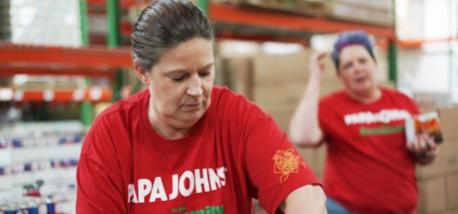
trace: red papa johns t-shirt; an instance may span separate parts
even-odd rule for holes
[[[323,98],[320,102],[319,111],[320,125],[325,135],[325,139],[328,144],[324,178],[324,188],[327,195],[336,200],[349,209],[358,213],[382,214],[391,213],[409,213],[414,212],[416,206],[417,194],[415,171],[415,161],[406,147],[406,141],[404,131],[404,124],[405,118],[418,113],[418,109],[412,100],[406,96],[391,89],[381,88],[382,96],[380,100],[370,104],[364,104],[352,99],[345,91],[340,91]]]
[[[194,213],[251,213],[252,207],[251,197],[258,197],[262,206],[270,213],[275,213],[280,204],[290,192],[306,184],[318,184],[318,181],[303,161],[284,133],[277,127],[272,118],[244,98],[231,92],[227,89],[215,87],[212,93],[212,103],[206,114],[195,125],[185,138],[178,140],[167,140],[156,133],[148,121],[147,112],[149,92],[144,91],[112,106],[98,117],[85,139],[77,172],[78,191],[76,209],[78,213]]]

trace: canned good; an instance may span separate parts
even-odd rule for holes
[[[52,159],[50,163],[51,167],[51,168],[55,168],[57,166],[55,161],[53,160]]]
[[[78,160],[76,159],[70,159],[69,161],[69,165],[72,166],[77,166],[78,162]]]
[[[49,202],[46,202],[46,208],[47,212],[45,213],[50,214],[55,214],[55,203],[51,201],[47,201]]]
[[[7,174],[6,173],[6,171],[4,166],[0,166],[0,176]]]
[[[9,145],[8,144],[6,140],[7,139],[1,138],[0,139],[0,149],[5,148]]]
[[[8,202],[10,203],[5,204],[0,207],[0,211],[3,211],[4,214],[18,214],[20,212],[20,208],[18,204],[16,203]]]
[[[23,207],[27,214],[39,214],[39,206],[41,202],[41,199],[38,197],[25,197],[22,202],[21,204],[24,205],[21,207]]]
[[[39,209],[36,205],[33,207],[26,208],[27,214],[39,214]]]
[[[30,162],[28,162],[24,164],[24,170],[25,172],[29,172],[32,171],[32,163]]]
[[[6,204],[4,204],[0,206],[0,211],[4,213],[5,214],[16,214],[20,211],[19,210],[14,204],[10,203]]]
[[[13,139],[11,143],[13,144],[11,145],[15,148],[18,148],[23,147],[23,143],[22,140],[18,139]]]
[[[80,143],[82,141],[82,137],[81,134],[76,134],[74,138],[74,140],[76,143]]]

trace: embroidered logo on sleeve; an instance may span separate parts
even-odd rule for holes
[[[305,164],[299,156],[294,153],[294,149],[291,148],[287,150],[277,150],[272,159],[273,159],[274,163],[274,169],[273,169],[275,174],[279,174],[280,178],[280,183],[284,183],[289,177],[290,173],[298,173],[299,171],[299,165],[302,163],[304,166]]]

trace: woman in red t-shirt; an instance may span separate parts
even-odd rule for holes
[[[325,196],[318,181],[288,139],[271,117],[249,101],[225,88],[213,86],[215,74],[215,62],[213,54],[213,33],[208,19],[190,0],[155,0],[140,13],[131,37],[134,71],[147,89],[116,103],[99,115],[85,138],[77,171],[77,213],[230,213],[252,213],[252,198],[258,198],[260,205],[270,213],[281,211],[288,213],[325,213]]]
[[[321,81],[324,70],[321,61],[325,54],[314,53],[310,58],[309,73],[309,81],[301,101],[291,121],[290,128],[290,138],[299,145],[308,146],[318,146],[323,142],[327,142],[327,153],[324,177],[324,189],[328,199],[327,207],[329,213],[366,213],[370,214],[403,213],[415,213],[417,198],[417,190],[415,172],[415,163],[426,164],[432,162],[436,156],[437,150],[432,137],[424,134],[418,135],[418,141],[411,144],[406,143],[404,132],[404,121],[408,118],[419,113],[416,104],[408,97],[394,90],[378,86],[375,76],[377,69],[377,65],[370,40],[364,32],[346,32],[339,35],[331,57],[335,64],[338,77],[344,85],[344,89],[326,96],[319,100]]]

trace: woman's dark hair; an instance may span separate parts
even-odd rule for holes
[[[136,21],[131,38],[133,60],[143,68],[148,71],[154,66],[165,51],[191,39],[196,38],[201,38],[213,40],[213,33],[211,25],[207,18],[198,7],[188,0],[153,0],[147,7],[143,9]]]
[[[338,73],[339,69],[340,58],[339,56],[341,51],[346,47],[350,45],[360,45],[364,47],[368,52],[372,59],[376,62],[375,56],[374,54],[372,45],[368,35],[364,32],[360,31],[351,31],[349,32],[344,32],[339,35],[337,41],[335,42],[333,51],[331,55],[333,61],[337,71]]]

